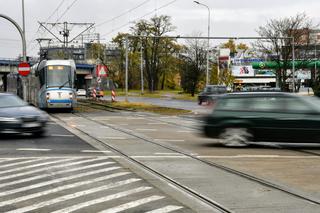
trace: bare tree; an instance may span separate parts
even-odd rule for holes
[[[206,68],[206,56],[207,52],[206,50],[207,46],[206,41],[197,39],[192,39],[194,40],[187,40],[185,50],[185,54],[183,58],[183,61],[181,69],[181,78],[182,88],[187,92],[191,93],[193,97],[195,93],[198,85],[200,81],[204,75]]]
[[[272,60],[274,60],[277,64],[276,70],[277,82],[279,82],[279,87],[283,90],[287,90],[286,86],[286,82],[292,73],[290,74],[287,73],[287,69],[291,69],[292,64],[290,62],[292,59],[292,39],[278,39],[281,37],[293,37],[295,42],[295,53],[297,53],[300,46],[308,44],[308,38],[306,38],[307,33],[313,26],[312,22],[309,18],[305,13],[299,13],[292,17],[283,18],[279,19],[273,19],[269,20],[265,26],[260,26],[257,31],[260,36],[270,38],[266,40],[258,40],[255,44],[256,48],[270,56],[272,55]],[[302,60],[303,55],[295,54],[301,58],[297,58]]]

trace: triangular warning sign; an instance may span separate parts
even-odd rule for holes
[[[101,66],[100,69],[100,73],[99,71],[100,75],[106,75],[107,73],[106,74],[105,66]]]

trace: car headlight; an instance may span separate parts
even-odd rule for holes
[[[37,121],[43,122],[47,122],[48,120],[48,115],[44,114],[40,114],[37,119],[39,120]]]
[[[0,117],[0,122],[16,123],[20,123],[21,122],[20,119],[12,117]]]

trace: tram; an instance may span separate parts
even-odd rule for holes
[[[76,105],[76,90],[75,86],[76,76],[76,68],[74,60],[43,60],[38,63],[34,64],[31,68],[31,73],[26,77],[21,77],[17,75],[12,74],[9,76],[8,83],[9,87],[8,92],[15,92],[21,97],[28,101],[31,104],[37,106],[42,109],[67,109],[72,110]],[[12,88],[16,88],[18,91],[12,91]]]

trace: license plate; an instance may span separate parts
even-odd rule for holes
[[[31,122],[29,123],[24,123],[23,126],[24,128],[28,128],[37,127],[41,126],[41,124],[37,122]]]

